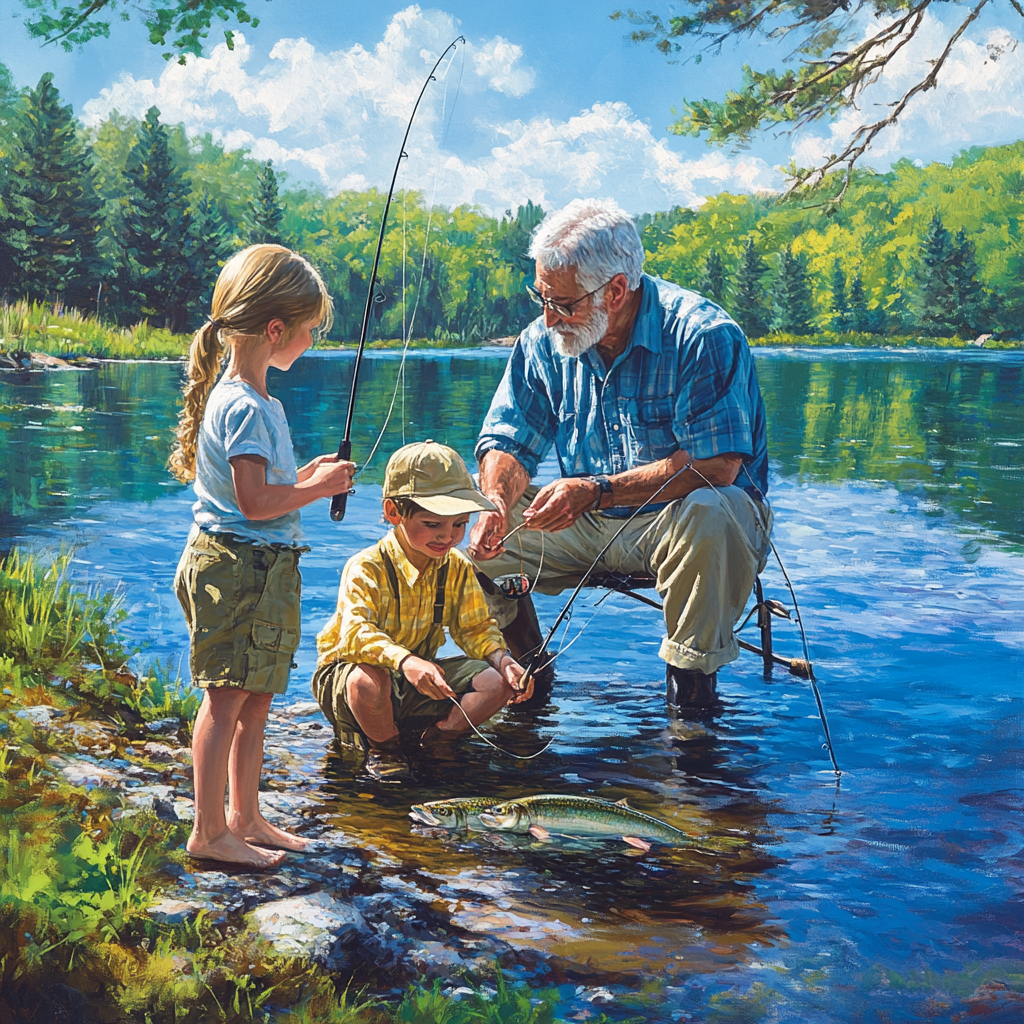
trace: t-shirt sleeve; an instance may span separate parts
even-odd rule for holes
[[[673,424],[673,430],[680,446],[699,460],[731,452],[753,455],[753,415],[746,386],[748,375],[743,372],[743,361],[750,358],[747,341],[737,325],[720,323],[702,330],[683,350]]]
[[[224,440],[225,458],[229,460],[235,457],[245,455],[257,455],[272,463],[274,455],[272,439],[261,410],[248,396],[241,396],[224,410],[222,436]]]

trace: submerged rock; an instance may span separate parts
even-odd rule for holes
[[[213,903],[201,900],[184,900],[169,898],[165,898],[147,908],[149,916],[159,923],[170,924],[181,924],[192,920],[202,912],[210,912],[216,909]]]
[[[368,929],[360,912],[351,905],[338,901],[323,891],[274,901],[257,908],[250,915],[261,937],[268,941],[278,953],[291,956],[305,956],[328,968],[343,967],[347,959],[346,950],[355,944]]]

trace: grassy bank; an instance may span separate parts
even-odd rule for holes
[[[187,353],[192,336],[152,327],[145,321],[128,328],[113,327],[92,316],[57,305],[22,302],[0,306],[0,352],[26,351],[56,356],[73,362],[77,359],[182,359]],[[920,336],[883,336],[850,332],[842,333],[824,333],[807,336],[775,334],[749,340],[752,347],[772,347],[959,348],[972,347],[972,341],[959,338],[936,338]],[[411,350],[431,350],[478,347],[476,343],[466,344],[457,340],[420,338],[410,341]],[[402,348],[402,339],[370,339],[366,347],[372,350],[393,350]],[[319,343],[318,349],[355,351],[356,341],[326,340]],[[1024,342],[988,340],[985,344],[986,351],[1024,348]]]
[[[127,667],[133,653],[118,630],[124,614],[117,594],[82,590],[69,579],[70,555],[41,560],[14,552],[0,564],[0,867],[0,1020],[14,1024],[53,1020],[162,1024],[279,1021],[289,1024],[465,1024],[490,1021],[512,1024],[553,1024],[558,993],[506,984],[499,972],[458,977],[464,995],[453,1003],[438,984],[413,984],[401,995],[384,999],[303,959],[276,954],[244,920],[214,920],[201,913],[182,924],[160,923],[147,912],[168,885],[168,864],[190,864],[183,848],[189,825],[124,805],[120,794],[111,787],[76,785],[65,769],[81,756],[81,735],[101,728],[115,763],[146,765],[145,744],[157,736],[149,727],[159,721],[160,737],[187,744],[199,694],[157,667],[138,675]]]

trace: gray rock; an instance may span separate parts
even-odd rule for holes
[[[321,715],[321,710],[319,704],[315,701],[300,701],[286,706],[279,709],[278,715],[294,718],[308,717],[314,715]]]
[[[148,741],[143,747],[143,754],[151,760],[160,763],[165,763],[172,762],[176,760],[174,752],[171,747],[163,743],[152,741]]]
[[[345,950],[359,940],[360,936],[369,930],[360,912],[351,905],[336,900],[323,891],[283,899],[268,903],[254,910],[250,916],[261,937],[270,943],[277,953],[290,956],[305,956],[330,969],[345,966]]]
[[[180,924],[193,919],[202,911],[210,912],[216,909],[214,905],[208,901],[194,900],[178,900],[171,898],[165,898],[147,908],[148,913],[157,923],[174,924]]]
[[[51,721],[56,718],[63,717],[64,712],[47,705],[27,706],[15,712],[15,717],[19,719],[31,721],[34,725],[43,726],[49,725]]]
[[[145,785],[136,787],[127,792],[124,797],[124,805],[140,810],[155,810],[155,803],[167,804],[174,801],[174,792],[172,786],[162,785]]]
[[[146,723],[145,727],[147,732],[154,733],[164,733],[177,732],[181,725],[180,719],[176,718],[166,718],[159,720],[153,721]]]

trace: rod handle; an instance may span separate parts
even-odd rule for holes
[[[348,493],[335,494],[331,499],[330,512],[330,519],[335,522],[340,522],[344,519],[347,503]],[[338,456],[339,460],[349,461],[351,456],[351,438],[345,438],[339,443]]]

